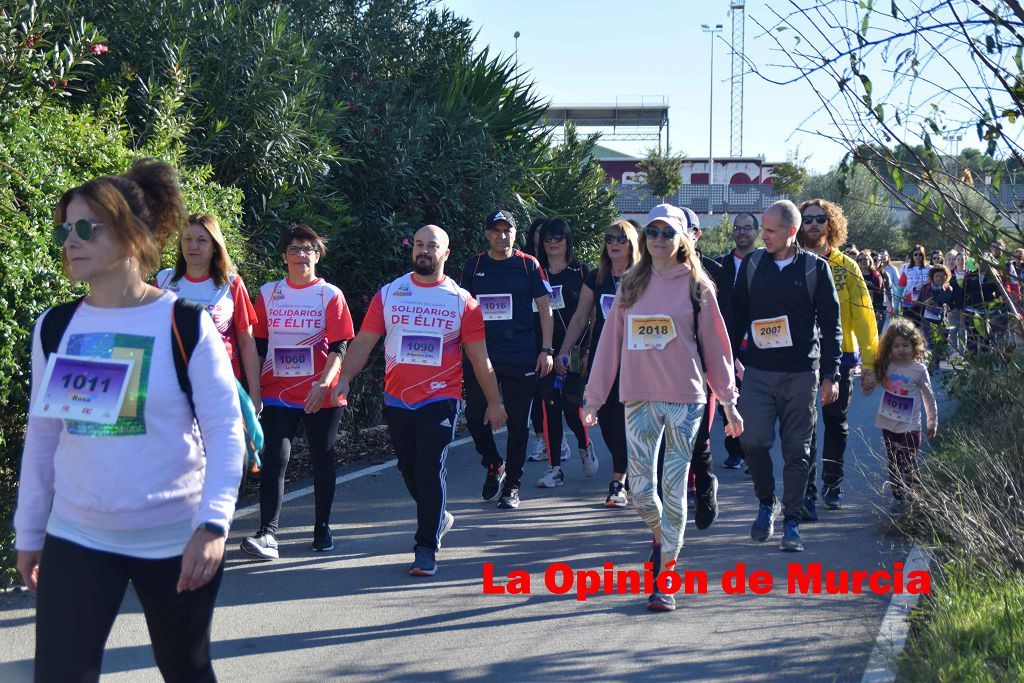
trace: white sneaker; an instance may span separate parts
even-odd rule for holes
[[[562,464],[563,463],[567,462],[571,455],[571,450],[568,442],[565,436],[563,437],[560,454]]]
[[[553,488],[564,484],[564,475],[560,467],[552,467],[538,480],[537,485],[540,488]]]
[[[454,516],[445,509],[443,516],[443,521],[438,540],[438,546],[437,550],[441,550],[441,540],[448,531],[454,526],[455,520]]]
[[[599,470],[599,462],[596,455],[593,443],[590,443],[586,448],[581,450],[581,457],[583,474],[588,478],[592,478]]]
[[[548,461],[547,448],[544,438],[541,436],[535,437],[534,446],[531,453],[527,456],[527,460],[532,462],[543,461]]]

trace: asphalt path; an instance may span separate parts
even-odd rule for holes
[[[566,485],[549,491],[534,488],[547,463],[528,463],[519,511],[500,510],[479,498],[484,473],[471,442],[451,448],[448,460],[449,509],[457,519],[438,556],[439,568],[434,578],[410,578],[415,510],[396,468],[387,466],[368,476],[357,476],[370,462],[344,470],[357,477],[338,486],[333,513],[335,552],[318,554],[311,552],[312,495],[286,502],[280,534],[281,560],[265,563],[250,561],[237,547],[256,522],[252,516],[237,520],[229,541],[227,566],[213,626],[214,665],[221,681],[420,680],[598,681],[621,680],[671,681],[688,680],[797,681],[860,680],[890,597],[869,592],[839,595],[788,593],[788,565],[818,563],[831,570],[890,570],[907,555],[904,541],[886,534],[885,470],[880,437],[872,422],[879,394],[864,399],[857,390],[852,409],[844,509],[820,512],[820,522],[803,524],[804,554],[780,553],[781,522],[769,543],[755,544],[748,535],[757,507],[750,480],[741,470],[724,470],[721,423],[717,423],[713,439],[721,515],[711,528],[700,532],[689,521],[679,568],[707,574],[707,593],[676,596],[679,607],[674,613],[648,613],[644,595],[598,594],[580,602],[574,592],[556,596],[545,588],[545,569],[559,561],[577,570],[640,569],[649,552],[650,537],[634,509],[604,509],[611,461],[594,429],[602,470],[591,480],[584,479],[576,452],[566,467]],[[139,604],[130,590],[107,644],[104,681],[159,681]],[[34,599],[29,594],[0,595],[0,681],[31,681]],[[720,585],[723,574],[739,564],[771,574],[775,588],[767,594],[727,594]],[[483,564],[492,563],[496,584],[514,569],[531,574],[531,594],[484,594]],[[781,465],[776,446],[775,469],[781,487]]]

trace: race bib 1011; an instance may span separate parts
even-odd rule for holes
[[[443,341],[440,335],[403,335],[400,348],[398,362],[403,364],[432,366],[439,367],[442,362],[442,355]]]
[[[313,349],[309,346],[298,346],[294,347],[275,347],[273,359],[273,372],[275,377],[305,377],[314,374],[313,357]]]
[[[134,363],[132,359],[111,359],[70,356],[56,353],[49,356],[42,392],[38,397],[33,415],[41,417],[58,418],[105,424],[115,424],[120,414]]]
[[[484,321],[510,320],[513,318],[513,309],[512,296],[509,292],[504,294],[483,294],[478,296],[477,299],[480,306]]]
[[[628,315],[628,321],[627,350],[641,350],[664,349],[670,341],[676,338],[676,333],[674,322],[669,315]]]
[[[755,345],[760,349],[785,348],[793,346],[788,317],[784,315],[776,318],[756,320],[752,322],[752,333],[751,337]]]

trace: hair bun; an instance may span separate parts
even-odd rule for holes
[[[134,161],[124,177],[136,184],[142,193],[150,216],[141,216],[161,244],[166,238],[179,232],[187,226],[187,211],[175,168],[167,162],[151,158],[141,158]]]

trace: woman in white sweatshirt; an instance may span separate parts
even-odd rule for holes
[[[36,681],[98,680],[104,647],[128,583],[132,583],[145,613],[157,664],[166,680],[215,681],[209,652],[210,624],[221,576],[224,544],[234,507],[245,447],[231,363],[212,319],[196,308],[185,311],[198,317],[198,340],[187,365],[192,400],[183,392],[175,366],[172,325],[175,296],[146,284],[159,265],[160,244],[183,228],[187,216],[174,169],[162,161],[138,160],[125,175],[99,177],[66,192],[56,207],[54,232],[69,279],[87,282],[90,293],[78,304],[57,341],[44,313],[35,325],[32,352],[32,396],[15,521],[18,568],[28,588],[37,592]]]

